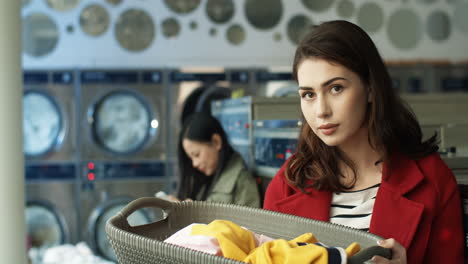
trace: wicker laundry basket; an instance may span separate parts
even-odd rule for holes
[[[353,242],[358,242],[363,249],[357,254],[348,260],[348,264],[363,263],[374,255],[390,256],[390,250],[375,245],[376,241],[382,238],[372,234],[342,226],[281,213],[260,209],[228,204],[205,202],[189,202],[173,203],[153,197],[144,197],[131,202],[115,216],[108,220],[106,224],[106,232],[110,242],[117,256],[119,264],[139,264],[168,263],[179,264],[186,263],[209,264],[232,264],[241,262],[184,248],[163,242],[168,237],[184,227],[192,223],[209,223],[216,219],[228,220],[245,227],[254,232],[274,238],[283,238],[289,240],[307,232],[313,233],[321,242],[331,246],[347,247]],[[164,219],[153,223],[133,227],[128,224],[127,217],[140,208],[159,208],[164,210]]]

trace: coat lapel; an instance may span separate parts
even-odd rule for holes
[[[330,207],[332,196],[331,192],[320,191],[309,189],[309,193],[305,194],[298,190],[292,195],[280,200],[276,202],[276,207],[280,210],[277,210],[281,212],[314,219],[324,221],[329,221]]]
[[[391,171],[385,163],[384,165],[382,182],[378,192],[373,211],[370,227],[370,232],[386,238],[394,238],[406,248],[408,248],[415,234],[424,210],[424,205],[407,199],[405,195],[415,188],[424,178],[416,162],[401,156],[397,156],[392,158]]]

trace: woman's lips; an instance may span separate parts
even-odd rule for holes
[[[327,125],[323,125],[319,127],[319,130],[325,135],[331,135],[337,130],[338,126],[339,125],[333,124],[325,124]]]

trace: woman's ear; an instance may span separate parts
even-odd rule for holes
[[[212,135],[211,143],[212,143],[214,147],[215,145],[216,150],[220,151],[222,147],[222,140],[220,135],[216,133]]]

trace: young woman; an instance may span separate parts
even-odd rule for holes
[[[381,246],[393,249],[392,260],[374,256],[374,263],[463,263],[463,234],[461,204],[455,177],[437,153],[437,134],[423,142],[420,127],[415,116],[392,88],[390,76],[373,42],[361,28],[347,21],[330,21],[317,26],[302,40],[296,51],[293,66],[293,74],[298,82],[301,107],[304,120],[296,152],[283,166],[267,188],[264,204],[265,209],[341,224],[368,231],[388,239],[378,242]]]
[[[204,113],[195,113],[188,117],[183,126],[180,139],[178,153],[180,173],[181,177],[178,198],[183,200],[187,199],[231,203],[255,207],[260,207],[260,198],[256,181],[245,165],[243,160],[239,154],[233,150],[228,141],[225,133],[221,125],[215,118],[208,114]]]

